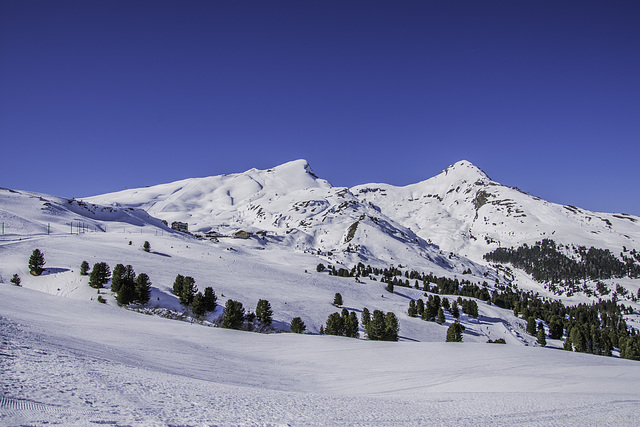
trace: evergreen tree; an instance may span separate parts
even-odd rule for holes
[[[122,285],[123,281],[123,276],[125,268],[123,264],[117,264],[114,268],[112,273],[111,286],[111,291],[117,293]]]
[[[445,296],[442,300],[442,304],[441,304],[443,309],[447,311],[451,310],[450,309],[450,303],[449,301]]]
[[[151,289],[151,283],[147,274],[142,272],[135,280],[135,292],[136,296],[135,300],[144,305],[148,303],[150,299]]]
[[[28,266],[31,274],[35,276],[41,275],[44,270],[43,267],[45,264],[44,255],[39,249],[35,249],[29,259]]]
[[[222,327],[232,329],[240,329],[243,323],[245,310],[241,302],[232,300],[228,300],[225,305],[224,313],[222,319]]]
[[[452,305],[452,311],[451,313],[453,317],[457,320],[460,318],[460,315],[457,301],[454,301]]]
[[[537,334],[537,340],[538,344],[544,347],[547,343],[546,341],[546,337],[544,327],[540,328],[539,327]],[[542,325],[542,322],[540,322],[540,325]]]
[[[441,324],[441,325],[445,323],[446,319],[444,313],[444,311],[441,306],[438,310],[437,319],[437,323]]]
[[[384,338],[385,328],[385,320],[384,313],[379,310],[374,310],[373,314],[371,319],[366,326],[365,329],[367,336],[370,340],[381,340]]]
[[[292,319],[290,329],[292,333],[297,333],[301,334],[306,330],[306,326],[300,317],[295,317],[297,318]]]
[[[317,273],[318,272],[321,272],[325,270],[325,266],[321,263],[319,263],[316,268]]]
[[[184,278],[185,277],[179,274],[178,274],[175,279],[173,285],[173,292],[176,296],[180,297],[182,290]]]
[[[147,241],[145,241],[143,245],[143,250],[146,252],[150,252],[150,243]]]
[[[191,308],[192,309],[192,313],[196,316],[200,316],[204,315],[206,311],[205,306],[205,302],[204,295],[200,292],[199,292],[194,295]]]
[[[526,331],[529,335],[536,336],[537,332],[536,323],[534,316],[530,316],[527,321],[527,324]]]
[[[573,347],[570,336],[570,331],[568,328],[567,332],[567,336],[563,346],[563,349],[567,351],[573,351]]]
[[[205,309],[207,312],[214,311],[216,306],[217,306],[217,297],[212,287],[206,287],[205,290],[204,295]]]
[[[399,326],[397,318],[393,312],[387,312],[385,318],[385,327],[384,336],[383,340],[388,341],[398,341]]]
[[[343,305],[343,301],[342,297],[340,293],[336,293],[334,297],[334,299],[333,303],[335,306],[339,306]]]
[[[386,290],[391,293],[394,293],[394,284],[391,282],[390,281],[387,285]]]
[[[370,313],[368,309],[369,308],[364,307],[362,313],[361,317],[361,321],[364,329],[367,325],[370,321]]]
[[[89,285],[94,288],[102,288],[109,280],[111,273],[108,265],[104,262],[99,262],[94,265],[89,278]]]
[[[118,291],[116,295],[116,299],[119,305],[127,305],[135,301],[136,295],[135,283],[128,280],[123,282]]]
[[[417,315],[421,317],[423,316],[424,310],[424,302],[422,299],[418,299],[416,303],[416,307]]]
[[[409,303],[408,315],[411,317],[415,317],[417,313],[416,304],[415,300],[411,299]]]
[[[15,273],[10,281],[10,282],[16,286],[20,287],[21,285],[21,280],[18,274],[16,272],[16,275]]]
[[[573,346],[576,352],[585,352],[587,349],[587,345],[586,338],[580,326],[576,325],[571,330],[571,334],[570,339]]]
[[[345,324],[345,336],[353,338],[358,338],[358,331],[359,325],[357,316],[355,312],[350,312],[347,322]]]
[[[266,300],[260,299],[257,304],[256,311],[256,319],[266,326],[270,326],[272,323],[272,319],[273,313],[271,309],[270,303]]]
[[[197,291],[197,288],[195,284],[195,280],[189,276],[185,276],[182,282],[182,288],[179,295],[180,302],[186,306],[190,306]]]
[[[463,338],[463,332],[465,328],[457,321],[456,321],[450,325],[447,331],[446,342],[462,342]]]
[[[561,339],[563,334],[563,325],[562,321],[558,318],[555,318],[550,322],[549,327],[549,335],[551,339]]]
[[[82,261],[80,268],[80,275],[85,276],[87,276],[89,272],[89,265],[87,261]]]
[[[329,335],[344,336],[344,326],[342,318],[340,314],[336,312],[337,313],[333,313],[328,317],[324,331],[325,334]]]

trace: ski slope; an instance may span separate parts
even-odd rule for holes
[[[62,298],[2,284],[0,303],[2,330],[2,396],[0,400],[0,424],[9,425],[60,423],[67,425],[521,425],[637,425],[637,406],[640,401],[637,385],[640,378],[637,362],[522,346],[473,343],[383,343],[336,337],[289,334],[261,334],[212,328],[145,315],[89,301]]]

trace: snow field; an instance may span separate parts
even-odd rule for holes
[[[335,337],[288,334],[259,334],[211,328],[139,314],[94,302],[55,297],[27,289],[1,285],[3,400],[0,404],[0,422],[8,425],[56,421],[68,425],[114,424],[119,425],[430,425],[514,425],[567,425],[593,422],[599,425],[634,425],[637,421],[635,410],[640,399],[636,386],[640,372],[632,361],[509,345],[426,343],[381,343]]]

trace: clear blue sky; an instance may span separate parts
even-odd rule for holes
[[[1,0],[0,5],[0,186],[70,197],[80,197],[187,178],[267,168],[298,158],[306,158],[319,176],[340,187],[378,181],[402,186],[429,178],[456,161],[466,159],[483,169],[495,180],[552,201],[602,211],[640,213],[640,1],[454,1],[310,1],[63,1]]]

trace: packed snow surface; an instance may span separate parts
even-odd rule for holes
[[[383,343],[335,337],[288,334],[260,334],[205,327],[131,312],[112,306],[51,296],[27,289],[2,285],[0,303],[2,330],[0,424],[9,425],[60,423],[67,425],[539,425],[637,425],[638,383],[640,376],[637,362],[529,347],[466,343]]]

